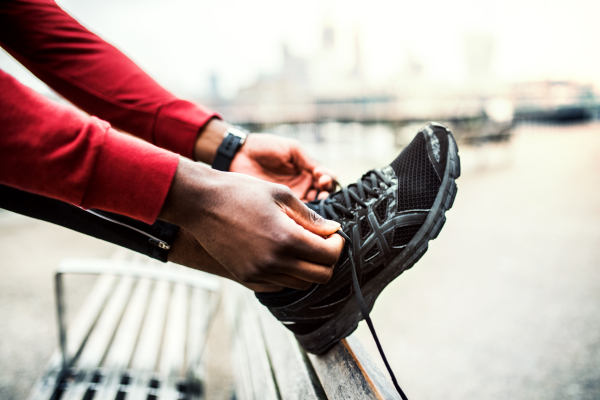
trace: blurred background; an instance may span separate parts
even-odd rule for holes
[[[308,0],[294,4],[272,0],[208,2],[204,0],[59,0],[59,4],[83,24],[122,50],[168,90],[219,111],[227,121],[255,130],[297,138],[314,158],[338,173],[342,184],[350,184],[371,168],[387,165],[425,122],[433,119],[450,125],[458,141],[463,169],[456,201],[444,229],[419,264],[387,287],[376,304],[372,318],[400,383],[412,399],[600,399],[600,131],[600,53],[595,50],[600,33],[600,2],[585,0],[422,1],[418,2]],[[52,270],[65,257],[110,257],[115,247],[61,228],[0,210],[0,321],[0,399],[23,399],[39,376],[57,343],[52,292]],[[0,50],[0,68],[49,97],[64,101],[4,52]],[[379,357],[365,325],[356,334],[378,363]],[[226,389],[215,390],[213,398],[228,398],[226,371],[217,372]]]

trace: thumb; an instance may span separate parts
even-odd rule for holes
[[[306,205],[290,192],[285,191],[277,201],[281,206],[285,214],[305,229],[324,238],[331,235],[340,229],[340,224],[334,221],[325,219],[309,208]]]

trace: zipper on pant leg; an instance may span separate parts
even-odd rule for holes
[[[170,250],[170,245],[164,241],[144,231],[109,217],[95,210],[89,209],[83,211],[85,211],[94,215],[98,217],[111,222],[128,228],[146,236],[149,238],[149,243],[158,247],[165,250]]]

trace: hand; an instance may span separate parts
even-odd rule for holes
[[[326,283],[330,278],[343,246],[343,239],[334,233],[340,228],[338,223],[324,219],[309,209],[286,187],[239,174],[219,172],[180,157],[180,162],[168,196],[159,218],[176,224],[189,231],[209,254],[229,271],[239,281],[247,284],[276,285],[299,289],[307,289],[313,283]]]
[[[204,249],[192,234],[184,229],[180,228],[172,244],[168,254],[168,261],[194,269],[202,271],[226,278],[237,282],[256,292],[273,292],[280,291],[283,287],[275,285],[261,285],[245,283],[241,282],[237,279]]]
[[[313,201],[318,192],[323,192],[321,197],[328,197],[326,191],[331,190],[334,185],[333,180],[336,175],[325,169],[310,159],[302,149],[297,141],[268,134],[250,134],[230,165],[230,171],[250,175],[263,180],[288,186],[297,197],[304,201]],[[224,134],[230,125],[218,119],[211,119],[201,131],[194,147],[194,159],[211,165],[213,161],[217,150],[223,139]]]
[[[234,158],[229,171],[243,173],[267,181],[284,185],[290,188],[297,197],[304,201],[313,201],[318,192],[325,192],[330,190],[334,187],[333,178],[334,174],[321,167],[307,156],[297,141],[268,134],[253,134],[248,136],[245,143]],[[324,193],[320,196],[327,197],[328,193]]]

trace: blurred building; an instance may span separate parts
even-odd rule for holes
[[[520,83],[512,85],[510,91],[515,108],[515,117],[519,119],[546,121],[564,123],[582,121],[600,117],[600,98],[592,85],[568,81],[553,81],[549,80]]]

